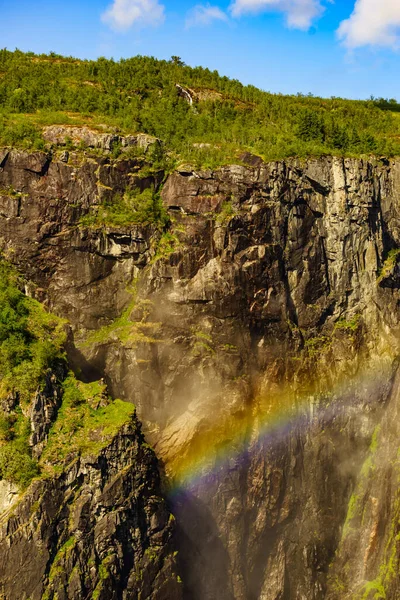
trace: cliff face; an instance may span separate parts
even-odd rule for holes
[[[179,553],[187,598],[293,600],[398,597],[398,487],[397,423],[399,384],[397,375],[400,223],[400,162],[384,160],[323,159],[240,166],[197,172],[185,166],[166,178],[160,195],[172,221],[168,235],[153,225],[102,227],[80,225],[81,218],[128,186],[141,189],[162,184],[163,172],[141,175],[138,159],[118,159],[72,153],[68,159],[3,150],[0,156],[0,235],[4,252],[38,286],[29,291],[71,322],[70,361],[88,381],[104,375],[114,396],[134,402],[148,438],[162,462],[179,531]],[[51,592],[75,598],[57,577]],[[116,494],[122,503],[127,491],[123,485]],[[66,496],[66,482],[57,480],[56,484]],[[170,590],[165,597],[176,598]]]
[[[133,419],[131,423],[124,426],[110,444],[96,456],[92,455],[74,460],[61,474],[35,481],[16,506],[0,515],[0,546],[2,559],[0,565],[0,590],[2,597],[12,600],[49,598],[76,599],[91,597],[100,599],[145,598],[180,598],[181,592],[175,569],[173,537],[173,519],[160,496],[157,466],[153,453],[145,446],[137,421]]]

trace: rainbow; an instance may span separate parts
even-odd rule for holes
[[[345,414],[356,413],[369,404],[371,410],[378,408],[377,393],[386,381],[389,393],[393,376],[393,357],[387,356],[368,364],[359,374],[350,378],[344,375],[329,391],[321,392],[309,391],[301,395],[289,390],[277,390],[267,397],[259,398],[256,405],[238,416],[228,416],[216,425],[204,431],[194,439],[173,458],[167,466],[167,473],[170,482],[169,496],[172,501],[184,493],[195,493],[215,479],[221,480],[226,473],[249,460],[254,450],[263,445],[270,448],[284,442],[293,430],[305,431],[315,425],[328,424]]]

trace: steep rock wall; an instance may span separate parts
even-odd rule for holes
[[[373,597],[372,582],[380,576],[379,558],[366,570],[348,556],[349,511],[360,484],[365,486],[364,498],[375,498],[373,475],[363,468],[380,421],[382,435],[397,393],[396,358],[398,351],[398,271],[400,167],[399,161],[322,158],[318,160],[278,162],[251,168],[233,165],[214,172],[183,168],[167,177],[161,197],[172,218],[173,239],[167,251],[159,245],[160,233],[154,227],[84,228],[77,221],[108,194],[132,186],[159,185],[162,173],[144,181],[133,174],[136,161],[72,156],[68,164],[49,158],[4,150],[1,160],[2,215],[0,234],[4,250],[40,286],[33,292],[46,300],[52,309],[70,320],[74,333],[69,353],[86,377],[103,373],[115,395],[136,403],[147,436],[164,462],[168,480],[178,480],[171,499],[180,529],[181,558],[188,598],[277,600]],[[380,549],[393,543],[392,517],[396,518],[396,483],[379,529]],[[397,598],[396,578],[386,580],[386,598]],[[374,536],[366,532],[357,542],[365,553]],[[130,317],[124,325],[111,323],[130,305]],[[128,290],[135,283],[135,303]],[[347,577],[337,579],[345,564]]]
[[[137,420],[133,419],[131,423],[125,425],[110,444],[96,456],[77,458],[59,475],[52,474],[50,466],[47,477],[35,481],[15,506],[0,514],[0,596],[8,600],[75,599],[90,597],[101,599],[152,599],[181,598],[181,587],[176,570],[175,548],[173,539],[174,523],[160,494],[157,466],[153,452],[144,443]]]

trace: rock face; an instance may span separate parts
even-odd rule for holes
[[[393,160],[363,160],[330,158],[228,167],[200,173],[185,165],[164,179],[161,196],[173,222],[167,235],[152,225],[100,228],[79,226],[80,219],[100,203],[126,187],[160,187],[164,174],[138,177],[136,161],[74,155],[66,163],[44,155],[4,150],[0,155],[0,236],[5,253],[38,285],[32,292],[71,323],[70,359],[87,379],[104,375],[114,395],[135,403],[148,440],[153,444],[174,490],[169,499],[179,527],[179,556],[186,598],[204,600],[331,600],[380,597],[395,600],[399,597],[397,412],[399,387],[396,358],[399,350],[400,162]],[[165,597],[176,598],[170,590]]]
[[[13,484],[3,480],[0,480],[0,513],[9,508],[18,497],[18,490],[17,486],[13,485]]]
[[[60,475],[35,482],[15,508],[0,515],[0,596],[9,600],[38,599],[80,599],[90,597],[106,600],[150,598],[158,600],[181,597],[181,585],[178,580],[173,541],[173,519],[160,496],[158,472],[154,454],[145,446],[137,421],[133,421],[121,430],[109,446],[96,456],[77,459]]]
[[[39,458],[47,441],[50,429],[55,419],[62,400],[62,389],[59,383],[65,378],[66,374],[64,365],[60,364],[57,369],[53,372],[46,374],[43,389],[37,391],[33,402],[30,408],[31,435],[30,440],[30,445],[32,448],[32,453],[35,458]]]
[[[116,134],[104,133],[98,132],[86,127],[49,126],[44,129],[43,134],[44,139],[57,147],[67,145],[68,142],[74,144],[83,144],[83,147],[100,149],[107,152],[112,151],[115,147],[120,146],[122,150],[132,147],[137,147],[146,151],[152,146],[161,144],[159,139],[149,135],[140,133],[136,135],[123,136]]]
[[[399,535],[400,531],[399,512],[399,467],[396,448],[399,432],[400,388],[399,375],[397,371],[392,392],[382,419],[376,426],[368,454],[364,462],[351,498],[341,538],[329,573],[327,598],[338,600],[344,597],[359,597],[359,590],[364,587],[365,597],[370,598],[386,597],[396,599],[400,595]],[[370,582],[367,586],[362,586],[366,580]]]
[[[123,193],[127,186],[139,186],[142,190],[159,182],[160,178],[157,174],[141,180],[137,174],[140,164],[139,160],[123,160],[110,164],[110,159],[97,157],[87,158],[80,154],[71,153],[69,162],[53,161],[50,156],[40,153],[30,154],[3,149],[0,154],[0,187],[1,245],[7,256],[15,261],[37,285],[36,296],[51,303],[53,297],[57,299],[58,310],[76,325],[79,321],[82,327],[94,328],[118,315],[130,297],[126,290],[139,266],[144,266],[149,259],[149,241],[153,233],[153,228],[131,228],[127,231],[110,228],[105,231],[96,231],[78,227],[79,220],[92,208],[113,197],[117,193]],[[94,304],[98,306],[98,311],[93,313]],[[14,245],[17,239],[21,240],[21,245]],[[105,294],[105,283],[108,290]]]

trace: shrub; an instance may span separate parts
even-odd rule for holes
[[[96,453],[110,441],[124,423],[130,420],[135,410],[135,405],[118,400],[112,401],[106,406],[94,408],[96,397],[104,399],[106,388],[103,382],[95,382],[86,384],[76,379],[71,372],[63,383],[64,394],[62,403],[57,418],[50,431],[47,445],[41,458],[41,463],[61,465],[67,457],[76,454]]]
[[[55,362],[63,357],[63,347],[66,337],[64,329],[64,321],[46,312],[42,306],[35,300],[26,296],[20,289],[22,282],[15,270],[3,260],[0,260],[0,396],[4,396],[10,393],[18,393],[21,401],[28,402],[31,396],[44,378],[46,371],[53,366]]]
[[[127,188],[124,194],[115,194],[111,200],[107,200],[99,208],[96,214],[89,214],[81,219],[81,225],[86,226],[128,226],[134,224],[155,224],[162,228],[169,222],[168,214],[163,207],[159,193],[155,192],[154,188],[149,188],[142,191],[136,188]]]
[[[0,413],[0,442],[6,442],[12,440],[14,436],[14,431],[13,426],[15,422],[15,416],[10,414]]]
[[[0,479],[5,479],[19,486],[20,488],[25,489],[30,483],[33,478],[39,474],[39,467],[37,462],[31,457],[29,453],[18,447],[15,443],[12,442],[0,447]]]

